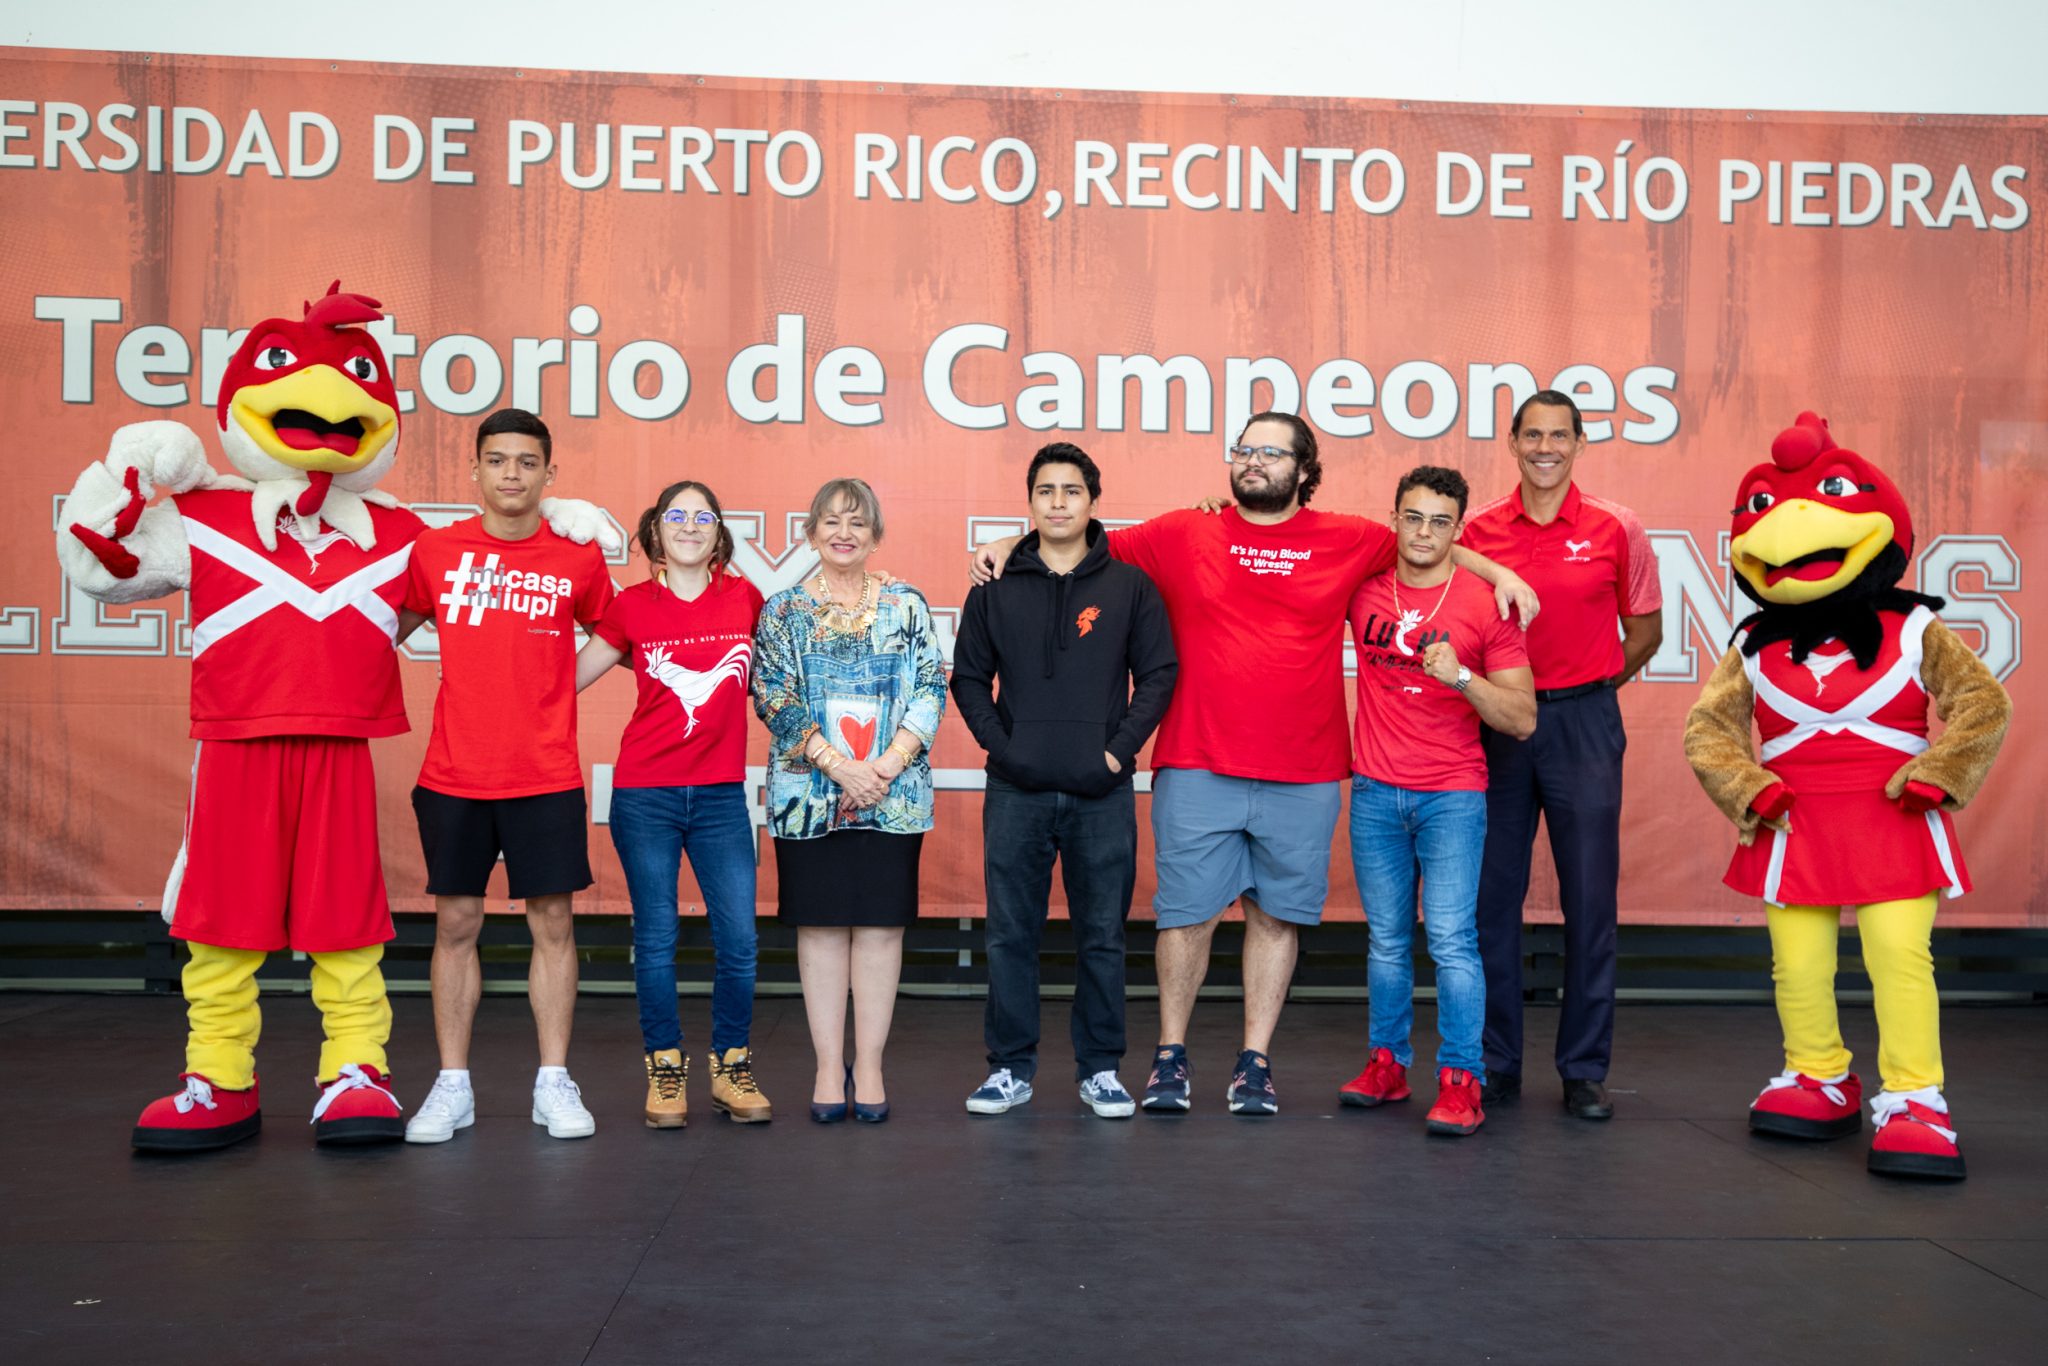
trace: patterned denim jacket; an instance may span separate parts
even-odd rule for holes
[[[756,627],[752,693],[756,710],[770,732],[772,747],[767,796],[770,832],[781,839],[819,838],[837,829],[871,829],[900,834],[928,831],[933,825],[932,777],[928,755],[947,701],[943,659],[928,605],[919,591],[900,582],[878,592],[875,620],[864,634],[848,635],[826,629],[820,621],[817,598],[801,583],[767,600]],[[839,814],[839,788],[803,756],[811,734],[820,730],[841,753],[868,760],[879,758],[899,729],[908,729],[923,742],[916,759],[896,778],[882,802],[843,818]]]

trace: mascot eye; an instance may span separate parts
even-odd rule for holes
[[[1749,496],[1744,502],[1742,510],[1749,513],[1762,513],[1772,506],[1776,500],[1769,491],[1757,491]]]
[[[1817,491],[1826,497],[1845,497],[1854,495],[1858,491],[1856,483],[1847,476],[1836,474],[1822,479],[1817,486]]]
[[[345,364],[345,368],[350,375],[363,382],[374,382],[378,377],[378,367],[368,356],[357,355],[350,358]]]
[[[264,370],[281,369],[296,362],[296,356],[283,345],[274,345],[257,351],[253,361],[256,368]]]

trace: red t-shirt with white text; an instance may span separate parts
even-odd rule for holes
[[[740,782],[744,779],[753,633],[764,598],[745,578],[723,572],[693,601],[685,601],[652,579],[627,588],[614,598],[593,633],[627,655],[638,686],[638,703],[622,737],[614,784],[622,789]]]
[[[1233,506],[1216,515],[1179,510],[1109,534],[1110,553],[1148,573],[1164,597],[1180,665],[1175,691],[1154,744],[1153,767],[1199,769],[1235,777],[1284,782],[1341,781],[1351,770],[1342,667],[1345,610],[1363,579],[1392,565],[1395,541],[1385,524],[1307,508],[1270,527],[1246,521]]]
[[[1485,791],[1489,772],[1480,740],[1481,721],[1465,695],[1421,671],[1424,648],[1441,639],[1449,642],[1459,661],[1476,676],[1529,665],[1528,651],[1517,623],[1501,620],[1491,588],[1473,574],[1456,570],[1447,584],[1421,589],[1404,587],[1390,570],[1370,578],[1355,594],[1349,612],[1356,646],[1358,707],[1355,723],[1355,771],[1380,782],[1415,791]]]
[[[414,541],[405,607],[434,621],[439,636],[441,683],[435,703],[432,733],[418,782],[424,788],[454,796],[499,800],[581,788],[574,681],[575,625],[596,623],[612,599],[613,586],[598,547],[577,545],[542,525],[534,535],[514,542],[493,537],[475,517],[424,532]]]

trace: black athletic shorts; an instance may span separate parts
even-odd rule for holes
[[[412,796],[427,872],[427,893],[438,896],[483,896],[493,867],[502,853],[507,872],[509,897],[516,900],[577,892],[594,882],[588,859],[587,807],[583,788],[524,797],[489,799],[453,796],[415,785]]]

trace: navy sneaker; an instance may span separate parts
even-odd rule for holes
[[[1033,1097],[1033,1088],[1029,1081],[1014,1077],[1009,1068],[998,1068],[984,1082],[966,1101],[966,1108],[970,1113],[986,1115],[1001,1114],[1016,1106],[1028,1103]]]
[[[1126,1118],[1134,1114],[1136,1107],[1135,1102],[1122,1086],[1114,1070],[1103,1070],[1079,1084],[1079,1097],[1090,1107],[1096,1116],[1104,1118]]]
[[[1170,1114],[1186,1112],[1191,1109],[1190,1071],[1184,1044],[1161,1045],[1156,1052],[1154,1066],[1147,1083],[1142,1108],[1151,1113]]]
[[[1268,1057],[1252,1050],[1244,1050],[1238,1057],[1228,1093],[1229,1110],[1233,1113],[1252,1116],[1277,1114],[1277,1098]]]

